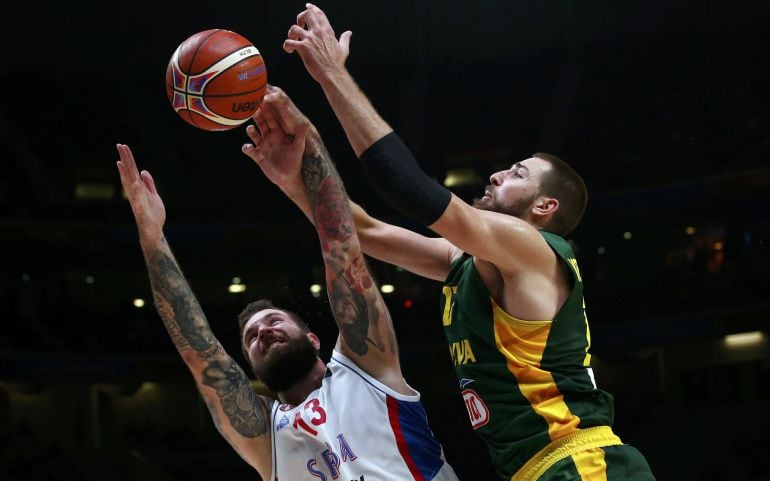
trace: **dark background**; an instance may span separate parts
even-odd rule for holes
[[[452,189],[467,200],[481,194],[489,174],[540,150],[560,155],[583,174],[591,194],[585,221],[571,236],[583,273],[598,384],[616,395],[616,433],[644,452],[659,480],[766,480],[770,397],[768,242],[770,211],[770,4],[763,1],[446,1],[440,2],[323,2],[337,32],[354,30],[348,67],[375,105],[412,148],[425,171],[442,182],[449,172],[464,168],[478,180]],[[423,229],[384,207],[369,190],[333,113],[297,56],[282,52],[281,43],[303,2],[141,2],[20,2],[2,7],[0,74],[0,267],[0,478],[10,480],[258,479],[220,437],[150,302],[150,291],[130,211],[120,192],[114,143],[129,143],[141,166],[154,174],[168,209],[167,236],[219,339],[238,358],[236,315],[248,301],[265,296],[297,310],[321,336],[327,357],[336,336],[324,297],[314,298],[307,288],[324,279],[315,233],[297,210],[239,150],[246,137],[242,127],[223,133],[202,132],[186,124],[171,109],[164,90],[165,68],[177,44],[199,30],[222,27],[245,35],[263,52],[270,82],[283,87],[316,123],[336,160],[351,197],[383,219],[418,230]],[[441,330],[438,308],[439,285],[372,261],[379,282],[394,284],[395,292],[385,296],[396,320],[405,377],[422,395],[431,422],[461,480],[493,480],[486,451],[468,425]],[[756,341],[739,346],[726,344],[725,335],[759,331]],[[226,287],[238,275],[247,287],[243,294],[229,294]],[[131,304],[136,297],[149,301],[140,309]]]

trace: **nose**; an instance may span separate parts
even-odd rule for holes
[[[259,336],[263,336],[270,333],[274,331],[273,327],[266,325],[263,324],[258,327],[258,334]]]
[[[489,180],[491,184],[495,186],[499,186],[501,184],[502,180],[501,175],[502,175],[501,170],[490,175]]]
[[[267,325],[262,324],[258,326],[257,331],[257,342],[261,341],[264,337],[269,335],[273,333],[274,332],[274,328],[268,325]]]

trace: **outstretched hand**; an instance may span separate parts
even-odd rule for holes
[[[301,175],[302,157],[305,152],[311,152],[318,149],[317,132],[310,122],[279,87],[269,86],[267,94],[264,98],[260,107],[253,116],[256,126],[249,125],[245,131],[253,143],[247,143],[242,146],[243,153],[250,157],[262,170],[269,180],[285,191],[303,189],[303,180]]]
[[[162,239],[163,235],[162,231],[166,216],[165,208],[162,200],[157,192],[153,178],[148,171],[144,170],[140,172],[137,167],[132,153],[129,147],[123,144],[116,144],[120,159],[117,163],[122,185],[130,203],[139,231],[140,241],[143,246],[153,246]]]
[[[349,53],[349,45],[352,31],[345,31],[338,39],[325,13],[319,7],[307,2],[306,9],[298,15],[296,25],[292,25],[288,32],[288,36],[283,45],[284,50],[289,53],[297,51],[310,75],[318,82],[322,83],[327,80],[337,72],[344,69],[344,65]]]

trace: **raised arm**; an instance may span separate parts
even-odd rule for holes
[[[255,143],[244,145],[243,151],[257,163],[266,175],[296,202],[301,203],[302,209],[315,225],[321,245],[331,308],[340,331],[336,348],[351,358],[368,373],[399,392],[411,393],[401,374],[394,329],[389,313],[367,267],[356,232],[347,196],[341,181],[319,137],[308,121],[288,124],[271,115],[255,117],[259,132],[252,127],[246,131]],[[267,109],[272,101],[268,99],[263,104],[262,109]],[[285,101],[281,107],[287,108]]]
[[[345,31],[338,40],[324,12],[313,4],[307,4],[306,9],[297,16],[297,24],[290,28],[283,48],[288,52],[298,52],[309,73],[321,86],[361,163],[362,169],[375,190],[384,201],[404,215],[421,221],[463,251],[494,264],[502,271],[510,274],[551,261],[554,256],[535,228],[526,222],[510,216],[488,212],[482,212],[466,203],[430,178],[422,171],[408,148],[379,114],[346,69],[345,64],[348,55],[351,32]]]
[[[328,293],[331,307],[340,331],[337,348],[352,358],[363,369],[390,387],[401,393],[411,394],[412,390],[404,382],[400,367],[396,339],[390,314],[372,277],[361,250],[346,192],[324,146],[311,138],[313,149],[303,155],[302,173],[309,195],[312,212],[321,245],[325,267]]]
[[[323,144],[317,131],[287,95],[278,87],[270,86],[268,92],[254,118],[256,126],[247,127],[246,132],[252,142],[243,146],[243,152],[255,161],[269,179],[281,189],[302,211],[309,220],[313,222],[309,196],[301,172],[301,157],[286,155],[286,151],[280,147],[286,132],[294,132],[302,125],[307,124],[312,142],[306,142],[306,151],[311,153],[314,145]],[[365,254],[382,261],[399,266],[418,275],[435,280],[444,280],[449,272],[451,260],[461,252],[445,239],[428,237],[403,228],[386,223],[372,217],[360,206],[351,202],[350,206],[361,246]]]
[[[138,226],[140,242],[147,267],[157,310],[176,348],[193,375],[199,390],[210,412],[217,429],[243,459],[258,471],[264,480],[271,476],[272,463],[270,431],[270,411],[268,401],[255,393],[246,375],[236,362],[228,355],[214,335],[202,310],[171,251],[162,230],[165,219],[165,208],[148,171],[139,173],[129,146],[119,144],[117,148],[121,159],[117,163],[123,187],[127,195]]]
[[[378,113],[344,66],[349,52],[349,45],[352,32],[348,31],[343,33],[338,40],[324,12],[314,4],[306,3],[306,10],[298,15],[296,25],[291,26],[284,44],[284,50],[290,53],[297,51],[311,76],[319,83],[342,126],[356,155],[360,156],[370,145],[393,130]]]

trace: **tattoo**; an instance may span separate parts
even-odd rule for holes
[[[362,356],[368,352],[367,338],[369,327],[368,303],[363,295],[352,290],[350,285],[340,278],[336,278],[330,283],[329,294],[331,307],[343,338],[352,351]]]
[[[304,154],[302,166],[303,178],[308,189],[316,227],[320,239],[327,275],[330,303],[343,340],[354,353],[362,356],[367,354],[370,344],[384,352],[386,348],[377,325],[380,315],[377,305],[378,297],[373,289],[374,284],[359,246],[352,215],[344,187],[326,149],[322,147],[315,154]],[[375,339],[369,338],[370,330]]]
[[[202,372],[202,384],[212,387],[219,399],[224,413],[227,417],[231,426],[241,435],[245,437],[257,437],[266,433],[268,428],[269,410],[265,400],[256,394],[242,369],[230,358],[211,362]],[[221,424],[217,412],[212,403],[206,402],[219,430]]]
[[[243,370],[229,357],[214,336],[203,312],[190,287],[171,253],[161,249],[148,254],[147,263],[156,307],[176,347],[181,351],[195,350],[198,357],[208,362],[202,373],[201,384],[214,389],[230,425],[243,437],[256,437],[262,435],[267,431],[269,422],[269,409],[264,399],[256,394]],[[223,423],[215,403],[201,391],[202,396],[211,414],[217,429],[224,434],[222,427]]]
[[[199,391],[203,400],[212,416],[213,421],[216,428],[219,432],[222,432],[222,424],[219,417],[217,413],[216,407],[212,401],[208,399],[199,387]]]
[[[196,351],[205,351],[210,349],[217,343],[203,312],[189,285],[185,279],[176,261],[168,254],[160,249],[151,254],[147,263],[156,307],[176,347],[180,350],[191,348]]]
[[[354,230],[352,216],[349,210],[346,192],[336,170],[330,162],[327,150],[323,147],[318,155],[304,155],[303,160],[302,171],[305,183],[309,191],[316,225],[323,245],[333,240],[344,242],[348,241],[352,235]]]

